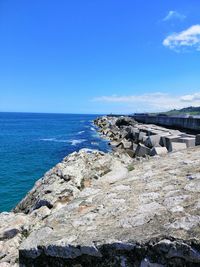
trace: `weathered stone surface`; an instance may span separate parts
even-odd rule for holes
[[[197,134],[195,140],[195,145],[200,145],[200,134]]]
[[[135,154],[135,151],[131,149],[126,149],[125,152],[132,158],[134,158]]]
[[[168,153],[168,152],[167,148],[163,147],[155,147],[151,149],[150,154],[152,156],[159,155],[163,155]]]
[[[141,131],[139,132],[138,141],[142,142],[140,141],[143,141],[143,138],[146,137],[146,133]]]
[[[179,140],[179,142],[184,143],[186,144],[187,148],[192,147],[196,146],[195,145],[195,136],[194,138],[192,137],[181,137]]]
[[[160,145],[165,147],[169,150],[167,151],[171,151],[171,143],[174,142],[179,142],[180,136],[171,135],[169,136],[165,136],[161,137],[160,144]]]
[[[191,190],[191,188],[198,188],[194,182],[198,184],[200,180],[197,175],[200,162],[199,148],[194,148],[165,155],[161,158],[154,158],[140,162],[132,162],[134,168],[128,169],[126,164],[114,161],[112,171],[103,175],[100,179],[91,181],[90,187],[85,188],[70,202],[59,209],[51,208],[51,213],[45,220],[45,225],[34,229],[31,233],[22,243],[20,247],[20,261],[28,266],[41,266],[48,263],[49,266],[85,266],[122,266],[123,261],[128,266],[200,266],[200,260],[200,207],[198,197],[199,191]],[[187,179],[188,173],[195,179]],[[113,159],[118,156],[113,155]],[[190,162],[192,157],[192,165]]]
[[[141,157],[145,156],[146,155],[150,155],[150,148],[149,148],[144,145],[139,143],[136,149],[135,154],[136,156]]]
[[[121,141],[123,142],[121,142],[123,146],[124,149],[132,149],[133,147],[133,143],[131,141],[123,140]]]
[[[0,213],[0,266],[14,266],[17,261],[18,257],[18,249],[20,244],[25,237],[25,233],[29,230],[30,222],[30,218],[27,216],[23,214],[18,214],[10,213],[4,212],[6,213]]]
[[[131,125],[134,126],[136,122],[135,121],[135,120],[129,117],[125,117],[121,116],[123,117],[118,118],[115,123],[118,127]]]
[[[157,146],[159,146],[161,137],[158,133],[158,135],[153,135],[148,137],[145,142],[145,146],[149,147],[150,148]]]
[[[187,148],[187,147],[186,143],[174,142],[175,141],[171,142],[170,143],[168,147],[168,151],[171,152],[182,150]]]

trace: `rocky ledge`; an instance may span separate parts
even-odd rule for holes
[[[152,267],[175,266],[200,266],[200,201],[199,197],[200,189],[200,146],[149,158],[132,158],[123,150],[107,153],[83,150],[71,154],[53,168],[37,181],[34,187],[12,212],[5,212],[0,214],[0,266],[34,266],[101,267]]]

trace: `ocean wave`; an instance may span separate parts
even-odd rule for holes
[[[91,144],[92,145],[100,146],[99,145],[99,143],[97,142],[92,141]]]
[[[42,138],[38,140],[42,141],[55,141],[57,139],[53,138]]]
[[[77,146],[75,145],[80,144],[86,141],[86,139],[73,139],[75,140],[70,140],[68,141],[72,144],[70,145]]]
[[[80,131],[76,134],[80,135],[84,133],[86,131]]]
[[[65,143],[69,141],[69,140],[62,139],[50,138],[43,138],[41,139],[40,140],[40,141],[44,141],[53,142],[58,142]]]
[[[78,144],[80,144],[86,141],[86,139],[70,139],[72,140],[66,139],[68,140],[63,139],[49,138],[44,138],[39,140],[42,141],[54,142],[63,143],[69,143],[74,146]]]
[[[92,131],[96,131],[94,127],[90,127],[91,132]]]

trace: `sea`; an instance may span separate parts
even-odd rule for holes
[[[69,154],[75,151],[78,151],[83,148],[94,149],[100,150],[105,152],[109,151],[108,141],[101,139],[92,122],[98,115],[57,114],[23,113],[10,113],[0,112],[0,212],[5,211],[10,211],[26,194],[33,186],[36,181],[47,171]]]

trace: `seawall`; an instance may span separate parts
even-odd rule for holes
[[[155,124],[163,126],[178,128],[183,129],[200,132],[200,118],[187,117],[167,116],[160,116],[142,115],[136,115],[138,114],[130,116],[139,122],[147,124]]]

